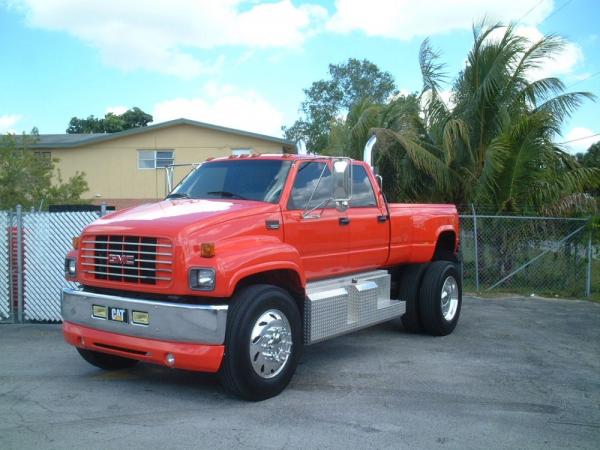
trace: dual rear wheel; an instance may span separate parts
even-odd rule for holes
[[[420,264],[407,267],[404,271],[400,281],[399,294],[400,298],[406,301],[406,311],[401,320],[404,327],[407,331],[417,333],[426,333],[438,336],[449,335],[454,329],[459,319],[462,302],[462,290],[460,273],[457,262],[447,261],[435,261],[428,264]]]

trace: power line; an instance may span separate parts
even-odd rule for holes
[[[567,141],[561,142],[557,144],[566,144],[583,140],[598,136],[600,136],[600,133],[595,133],[597,134],[594,134],[578,138]]]
[[[546,0],[540,0],[532,7],[521,16],[517,21],[517,23],[521,22],[522,20],[539,6]]]
[[[574,0],[567,0],[565,3],[554,11],[543,20],[539,23],[541,24],[543,23],[555,15],[560,11],[570,4]]]
[[[540,25],[555,15],[560,11],[570,4],[574,0],[568,0],[541,21],[538,25]],[[521,22],[522,20],[541,5],[545,0],[540,0],[533,6],[522,15],[516,22],[517,23]]]
[[[600,75],[600,71],[598,71],[568,86],[567,89],[569,89],[572,87],[581,83],[597,76]]]

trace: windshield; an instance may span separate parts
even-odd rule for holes
[[[278,203],[291,163],[290,161],[276,160],[246,160],[233,160],[217,161],[203,164],[182,181],[167,198],[220,199],[235,199],[259,201],[273,203]]]

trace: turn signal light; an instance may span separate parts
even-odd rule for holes
[[[202,243],[201,246],[201,256],[206,258],[210,258],[215,256],[215,246],[214,242],[209,242],[211,243]]]
[[[72,240],[72,248],[76,250],[80,249],[79,248],[80,241],[80,237],[73,237]]]

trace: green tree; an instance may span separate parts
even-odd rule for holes
[[[581,165],[585,167],[596,168],[600,168],[600,140],[590,146],[585,153],[580,153],[576,154],[576,159]]]
[[[66,131],[69,134],[82,134],[99,133],[103,133],[104,131],[103,119],[96,118],[95,116],[91,115],[84,119],[75,117],[71,118],[68,127]]]
[[[55,171],[55,163],[59,160],[47,158],[43,153],[31,151],[30,146],[37,138],[36,134],[17,136],[8,134],[0,136],[0,210],[11,209],[19,204],[26,208],[47,208],[49,204],[71,203],[82,203],[81,196],[88,188],[84,173],[78,172],[65,182],[59,171]]]
[[[369,61],[350,58],[346,63],[329,65],[329,79],[313,82],[309,88],[304,90],[305,98],[300,107],[302,117],[289,127],[282,127],[286,138],[293,140],[305,139],[309,151],[320,152],[327,146],[328,134],[338,115],[347,112],[365,98],[369,98],[373,103],[383,103],[391,96],[396,93],[395,83],[391,74],[380,70],[376,65]]]
[[[122,114],[120,116],[124,123],[123,129],[128,129],[135,128],[144,127],[153,121],[153,116],[143,111],[137,107],[135,107],[128,110]]]
[[[443,65],[427,40],[421,46],[420,61],[423,83],[420,99],[422,109],[419,123],[402,131],[387,126],[373,129],[380,139],[381,152],[402,163],[395,166],[401,185],[398,192],[402,200],[447,201],[461,205],[472,202],[487,205],[499,212],[529,212],[553,205],[570,195],[582,192],[600,180],[600,170],[582,167],[555,142],[564,121],[586,99],[595,98],[588,92],[566,92],[563,82],[556,78],[530,79],[531,72],[540,67],[563,48],[565,42],[557,36],[549,35],[533,43],[515,33],[513,24],[507,27],[482,23],[474,29],[474,42],[465,66],[450,89],[452,107],[442,99],[442,87],[446,80]]]
[[[383,128],[393,130],[398,133],[417,132],[421,125],[419,117],[420,108],[418,95],[414,94],[397,96],[386,103],[375,103],[366,98],[355,105],[344,119],[335,120],[329,135],[327,147],[323,153],[327,154],[348,156],[355,159],[362,159],[365,144],[372,134],[373,129]],[[379,152],[381,147],[378,143],[376,147],[377,169],[385,181],[383,188],[388,198],[399,198],[402,194],[411,189],[398,175],[402,172],[401,166],[406,163],[404,156],[401,152]]]
[[[108,112],[104,118],[97,118],[92,115],[84,119],[75,117],[71,118],[66,132],[70,134],[108,133],[120,132],[129,129],[143,127],[147,126],[153,119],[152,115],[146,113],[136,106],[120,115]]]

